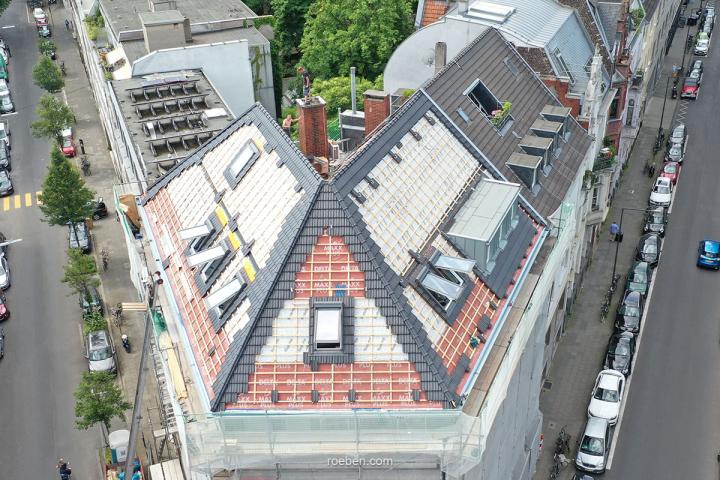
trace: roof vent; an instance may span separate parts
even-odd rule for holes
[[[467,16],[490,23],[502,24],[517,10],[513,7],[479,0],[472,2],[467,11]]]

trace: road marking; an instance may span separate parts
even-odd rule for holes
[[[25,196],[25,206],[28,207],[32,205],[32,194],[30,193],[26,193]]]
[[[615,450],[619,437],[622,421],[624,417],[624,411],[629,394],[632,378],[632,374],[627,380],[619,412],[618,421],[613,430],[613,436],[607,464],[607,470],[611,470]],[[634,371],[638,356],[642,339],[642,335],[647,319],[649,308],[646,308],[641,319],[640,329],[637,336],[635,351],[631,366],[631,372],[635,372]],[[645,303],[646,306],[650,305],[650,302],[653,292],[658,269],[656,268],[653,272],[650,285]],[[660,252],[662,254],[662,247]]]
[[[14,208],[21,208],[22,204],[21,198],[22,199],[21,195],[14,195]]]
[[[6,211],[10,209],[10,197],[5,197],[3,200],[3,210]]]
[[[18,114],[17,110],[16,112],[7,113],[0,115],[1,116],[3,117],[16,115]]]
[[[3,29],[8,29],[15,28],[15,25],[10,25],[1,27]]]
[[[43,204],[42,201],[42,193],[41,191],[37,191],[36,194],[36,204],[39,206]]]
[[[5,197],[2,201],[2,211],[8,211],[13,209],[17,209],[25,207],[32,207],[33,205],[42,205],[41,197],[42,193],[41,190],[33,193],[32,192]]]
[[[63,87],[62,92],[63,99],[65,104],[68,105],[68,100],[66,92],[66,91]]]

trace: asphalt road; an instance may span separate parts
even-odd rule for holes
[[[12,287],[5,293],[12,317],[3,324],[7,339],[5,358],[0,361],[0,479],[56,479],[55,463],[60,455],[70,460],[74,479],[98,478],[96,455],[99,438],[98,430],[77,431],[75,425],[73,393],[86,366],[81,350],[78,328],[80,314],[76,299],[60,281],[67,243],[65,228],[48,226],[40,221],[42,215],[36,205],[36,193],[40,188],[47,167],[49,142],[31,137],[28,126],[34,117],[35,105],[42,92],[32,84],[31,71],[37,59],[36,33],[34,25],[28,23],[24,2],[15,1],[0,18],[0,27],[15,26],[0,30],[0,34],[10,45],[12,56],[10,60],[10,89],[18,114],[2,117],[10,121],[12,137],[12,178],[19,202],[12,196],[9,204],[0,199],[0,229],[9,238],[23,238],[22,242],[10,246],[8,257],[11,269]]]
[[[716,272],[698,269],[695,264],[698,241],[704,238],[720,239],[720,136],[718,80],[720,76],[720,53],[717,39],[713,38],[710,55],[705,61],[705,73],[699,99],[690,105],[687,123],[690,139],[674,203],[639,351],[634,370],[611,470],[603,477],[609,480],[642,479],[665,480],[712,480],[720,478],[720,464],[717,457],[720,449],[720,275]]]

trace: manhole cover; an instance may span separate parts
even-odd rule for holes
[[[556,422],[550,421],[548,423],[548,428],[552,430],[555,430],[557,426]]]
[[[548,380],[545,380],[543,384],[543,388],[546,390],[550,390],[552,387],[552,382]]]

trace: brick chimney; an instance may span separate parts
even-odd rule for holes
[[[365,132],[366,137],[382,123],[390,114],[390,98],[388,94],[382,91],[374,90],[367,90],[364,94]]]
[[[320,96],[311,96],[307,100],[302,98],[296,100],[298,107],[299,114],[298,119],[300,146],[301,151],[308,157],[327,157],[329,149],[327,127],[326,103]]]

